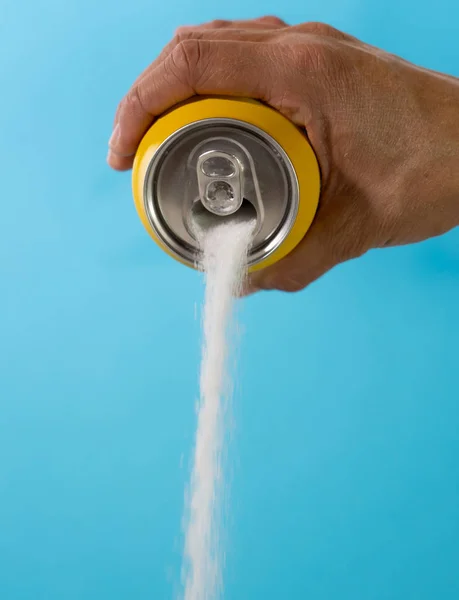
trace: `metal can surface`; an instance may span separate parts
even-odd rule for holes
[[[255,219],[256,223],[247,260],[249,270],[257,270],[275,263],[294,249],[310,227],[318,206],[320,191],[320,172],[316,157],[305,135],[289,120],[273,109],[256,101],[225,98],[199,98],[180,105],[159,118],[145,135],[136,154],[133,170],[133,193],[137,211],[147,231],[163,250],[182,263],[195,267],[200,251],[196,233],[196,223],[203,228],[232,219]]]

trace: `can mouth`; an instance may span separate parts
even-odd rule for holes
[[[243,199],[241,206],[236,212],[228,215],[218,215],[212,212],[205,207],[199,197],[193,204],[186,220],[186,226],[189,234],[197,241],[197,231],[206,231],[219,225],[226,223],[239,223],[255,221],[256,225],[251,237],[255,238],[260,228],[259,220],[256,208],[249,200]]]

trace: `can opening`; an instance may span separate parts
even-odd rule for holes
[[[192,205],[189,218],[190,232],[195,237],[193,229],[197,228],[203,230],[209,229],[225,222],[242,222],[257,221],[257,211],[251,202],[245,199],[243,199],[241,206],[237,211],[227,215],[218,215],[208,210],[203,204],[199,198]]]

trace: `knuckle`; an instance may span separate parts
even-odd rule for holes
[[[196,28],[188,27],[179,27],[176,31],[173,41],[174,47],[185,41],[191,39],[199,38],[199,32]]]
[[[260,18],[259,21],[263,23],[271,24],[276,25],[280,27],[285,27],[288,25],[283,20],[276,16],[272,15],[267,15]]]
[[[170,56],[171,56],[171,63],[173,70],[173,74],[179,79],[188,79],[193,70],[196,66],[199,60],[199,45],[196,40],[188,39],[183,39],[178,42]]]
[[[176,29],[174,35],[175,37],[184,35],[189,34],[195,34],[204,30],[221,29],[228,28],[232,25],[231,21],[219,19],[217,19],[198,25],[193,25],[181,26]]]
[[[183,40],[180,44],[182,60],[187,67],[190,73],[198,66],[200,59],[201,51],[201,47],[199,41],[195,39],[189,39],[187,40]]]
[[[193,38],[181,40],[170,55],[170,68],[172,76],[177,80],[195,89],[205,82],[207,76],[209,57],[208,44],[198,38]]]
[[[212,47],[210,42],[202,39],[192,39],[181,42],[182,53],[187,66],[188,82],[193,88],[205,86],[209,77],[212,73],[210,66],[212,62]]]
[[[210,29],[220,29],[229,27],[231,24],[231,22],[227,20],[218,19],[214,19],[216,20],[212,20],[209,24]]]
[[[326,37],[337,37],[341,38],[346,37],[342,33],[333,27],[325,23],[321,22],[308,22],[303,24],[302,28],[304,32],[314,35]]]
[[[322,22],[307,22],[306,27],[310,33],[314,33],[314,34],[326,36],[331,34],[335,32],[334,28],[327,24]]]
[[[130,89],[128,93],[125,97],[122,103],[121,110],[123,112],[136,113],[139,109],[143,110],[144,106],[141,87],[137,84]]]
[[[189,35],[190,32],[196,30],[196,28],[191,26],[180,26],[175,30],[174,35],[174,40],[180,39],[184,36]]]

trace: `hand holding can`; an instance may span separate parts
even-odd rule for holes
[[[265,289],[300,290],[339,263],[357,257],[374,248],[417,242],[446,232],[459,224],[459,173],[459,81],[455,78],[419,68],[323,24],[310,23],[289,27],[275,17],[246,22],[219,22],[179,30],[175,38],[137,81],[118,108],[109,157],[109,164],[116,169],[130,168],[140,141],[156,117],[176,104],[197,95],[218,95],[258,99],[274,108],[306,132],[320,165],[322,188],[317,216],[299,244],[280,261],[252,274],[248,290]]]

